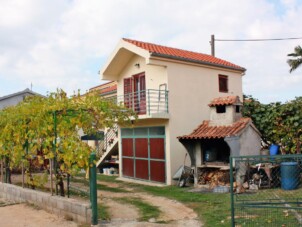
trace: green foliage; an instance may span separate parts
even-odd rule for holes
[[[105,204],[102,200],[102,202],[98,204],[98,215],[99,219],[104,220],[108,220],[106,221],[110,220],[109,207],[105,205]]]
[[[32,188],[44,188],[44,186],[48,181],[48,174],[49,173],[45,172],[41,175],[32,175],[31,173],[27,172],[26,173],[26,183]]]
[[[24,162],[26,168],[30,169],[30,160],[37,159],[39,163],[43,163],[43,159],[53,159],[55,156],[61,172],[65,173],[74,174],[80,169],[87,169],[89,154],[93,151],[86,143],[82,142],[79,136],[79,129],[82,129],[85,133],[90,134],[96,133],[100,129],[111,126],[115,123],[122,124],[130,123],[130,119],[135,116],[132,111],[101,98],[97,93],[89,93],[84,96],[77,94],[70,98],[66,94],[63,90],[57,90],[57,93],[52,93],[45,97],[36,96],[27,98],[16,106],[10,107],[0,111],[0,156],[9,158],[10,167],[20,166],[22,161],[27,160]]]
[[[251,117],[255,125],[262,135],[263,142],[267,145],[274,143],[281,145],[282,151],[284,153],[300,153],[300,142],[302,138],[302,97],[298,97],[294,100],[287,102],[283,104],[279,102],[267,104],[262,104],[257,100],[250,96],[245,96],[244,106],[243,111],[243,116]]]

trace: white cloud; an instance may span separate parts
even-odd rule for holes
[[[251,38],[272,38],[300,36],[300,15],[302,15],[302,4],[297,0],[283,0],[279,2],[268,0],[225,1],[187,0],[146,1],[122,0],[108,1],[91,0],[87,1],[75,0],[14,0],[2,1],[0,11],[0,78],[3,82],[0,86],[0,96],[23,89],[32,82],[37,92],[54,91],[58,86],[70,92],[79,88],[85,90],[100,83],[97,72],[116,45],[120,38],[125,37],[206,53],[210,53],[209,36],[214,33],[216,38],[244,39]],[[244,92],[266,102],[278,99],[282,101],[299,95],[299,90],[297,84],[301,83],[302,75],[293,76],[288,74],[287,55],[301,40],[292,41],[260,42],[216,42],[216,56],[229,60],[247,68],[247,72],[244,78]]]

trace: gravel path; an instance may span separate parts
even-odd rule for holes
[[[121,193],[106,191],[98,190],[98,195],[102,200],[109,208],[109,212],[111,216],[111,220],[108,222],[103,222],[101,226],[126,227],[142,227],[140,226],[153,227],[161,226],[170,227],[196,227],[203,226],[201,222],[199,221],[196,213],[192,209],[177,201],[158,196],[154,196],[147,193],[140,193],[136,192],[128,193]],[[121,204],[115,201],[113,202],[114,198],[124,198],[122,197],[134,198],[138,198],[154,206],[157,206],[161,212],[160,217],[156,220],[149,220],[149,222],[141,222],[137,221],[138,216],[138,212],[136,208],[132,206],[126,205],[126,207],[121,209],[117,209]],[[120,185],[115,183],[102,182],[98,182],[99,184],[103,184],[109,187],[117,187]],[[124,186],[123,189],[128,190]],[[129,192],[133,190],[129,188]]]

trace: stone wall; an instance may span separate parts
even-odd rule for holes
[[[50,194],[21,187],[9,184],[1,183],[0,181],[0,197],[11,200],[17,202],[27,202],[35,205],[43,209],[56,214],[63,217],[73,220],[80,223],[91,223],[91,211],[90,204],[83,202],[78,201],[70,198],[61,197],[57,196],[53,196]]]

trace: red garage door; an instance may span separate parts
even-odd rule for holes
[[[164,139],[162,138],[150,138],[150,177],[152,181],[165,182],[165,161],[164,163],[165,155],[165,148]]]
[[[165,183],[166,179],[165,150],[165,138],[164,127],[150,127],[148,128],[122,129],[122,170],[123,176],[127,177],[131,177],[144,180],[160,182]]]

